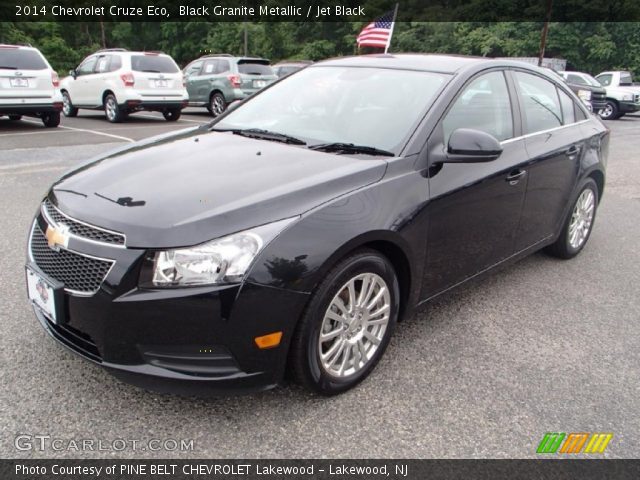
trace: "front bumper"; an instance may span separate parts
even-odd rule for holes
[[[79,295],[65,290],[61,296],[61,317],[55,325],[35,307],[36,316],[47,332],[61,344],[83,357],[108,369],[111,373],[125,381],[151,390],[192,395],[214,395],[220,393],[238,393],[262,390],[275,386],[283,378],[289,343],[297,321],[308,299],[308,294],[248,283],[233,285],[148,290],[138,289],[137,282],[145,251],[103,246],[72,237],[68,246],[69,251],[102,258],[109,258],[115,261],[97,292],[90,295]],[[275,348],[259,349],[254,338],[277,331],[283,332],[281,343]],[[30,266],[49,278],[55,278],[39,265],[31,252],[29,259]],[[46,228],[46,219],[40,214],[33,228]]]
[[[619,109],[620,113],[632,113],[638,111],[640,111],[640,103],[636,103],[628,101],[623,101],[619,102]]]

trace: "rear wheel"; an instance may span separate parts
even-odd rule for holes
[[[22,119],[22,116],[20,115],[10,115],[8,116],[9,120],[14,121],[18,121]]]
[[[296,380],[307,388],[325,395],[334,395],[352,388],[368,376],[381,358],[391,338],[399,313],[399,285],[393,266],[385,257],[373,250],[362,250],[346,258],[330,271],[318,287],[300,321],[292,340],[289,365]]]
[[[210,96],[210,100],[208,109],[212,116],[216,117],[222,114],[226,109],[227,105],[224,97],[220,92],[215,92]]]
[[[176,121],[180,118],[181,114],[181,109],[170,109],[172,110],[167,110],[163,111],[163,115],[165,119],[166,120],[171,122]]]
[[[65,117],[76,117],[78,113],[78,109],[74,107],[67,91],[62,92],[63,102],[63,109],[62,111]]]
[[[108,121],[112,123],[118,123],[126,118],[126,114],[119,107],[116,98],[113,94],[110,94],[105,97],[104,101],[104,105],[105,115]]]
[[[556,242],[548,247],[547,251],[554,256],[565,259],[569,259],[575,257],[583,249],[587,242],[591,233],[598,203],[598,191],[597,186],[593,179],[588,178],[581,185],[578,195],[566,220],[560,235]]]
[[[605,120],[612,120],[618,118],[618,114],[619,110],[616,102],[607,99],[605,107],[599,112],[600,117]]]
[[[53,128],[57,127],[60,123],[60,116],[61,118],[60,112],[49,112],[42,114],[41,118],[43,123],[45,127],[49,128]]]

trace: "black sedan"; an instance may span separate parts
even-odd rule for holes
[[[416,306],[483,273],[543,248],[560,258],[572,258],[584,248],[592,229],[596,210],[603,193],[609,133],[562,81],[541,69],[517,62],[437,55],[377,55],[332,60],[314,64],[270,86],[207,125],[143,141],[94,159],[58,180],[48,192],[31,227],[26,270],[29,297],[41,325],[60,343],[130,382],[157,390],[199,393],[259,390],[279,384],[286,374],[322,395],[346,391],[369,375],[384,352],[397,322],[410,315]]]

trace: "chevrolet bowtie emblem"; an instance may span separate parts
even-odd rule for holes
[[[66,248],[68,245],[69,237],[68,233],[69,229],[67,226],[62,225],[57,227],[48,226],[46,230],[45,235],[49,247],[55,250],[59,250],[60,246]]]

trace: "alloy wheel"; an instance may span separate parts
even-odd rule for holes
[[[115,119],[117,115],[117,111],[118,107],[116,103],[115,98],[111,97],[108,97],[105,104],[105,112],[107,117],[111,122]]]
[[[593,191],[587,187],[580,195],[577,200],[573,210],[571,220],[568,231],[568,240],[571,247],[577,249],[581,247],[586,240],[590,231],[595,211],[595,197]]]
[[[383,339],[389,322],[391,309],[391,297],[388,286],[382,277],[373,273],[364,273],[351,278],[335,295],[325,313],[319,334],[318,351],[321,365],[328,375],[341,378],[355,374],[367,366],[373,357]]]
[[[225,108],[224,99],[219,95],[213,95],[212,99],[211,100],[211,109],[214,115],[216,116],[220,115],[224,112]]]

